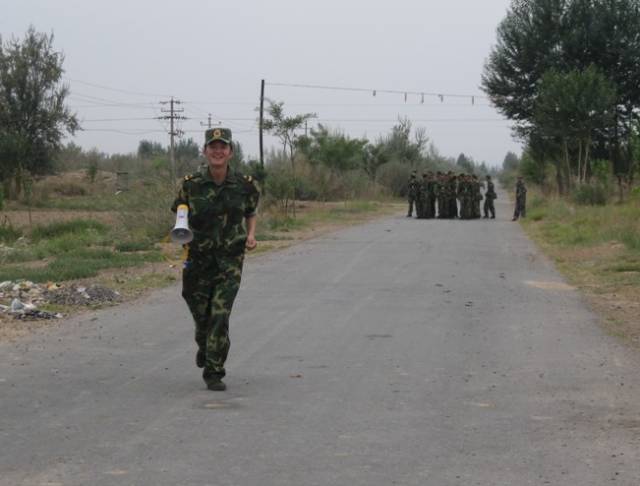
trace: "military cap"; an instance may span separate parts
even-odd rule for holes
[[[205,131],[205,146],[212,142],[218,140],[231,145],[232,139],[232,134],[230,129],[226,128],[210,128]]]

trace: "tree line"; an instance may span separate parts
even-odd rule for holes
[[[523,159],[531,179],[543,183],[552,177],[559,193],[566,194],[580,186],[592,183],[597,172],[603,170],[616,177],[621,197],[625,188],[630,188],[638,170],[640,113],[640,0],[512,0],[509,10],[497,29],[497,41],[486,62],[482,78],[482,88],[499,111],[514,123],[515,134],[526,144]]]
[[[413,170],[473,172],[483,175],[488,172],[487,165],[476,163],[471,157],[461,154],[457,159],[442,156],[422,128],[414,128],[409,119],[400,118],[389,132],[372,141],[365,138],[354,138],[323,124],[306,130],[302,127],[316,116],[312,113],[286,114],[283,102],[269,101],[264,129],[280,140],[280,147],[269,150],[264,167],[256,160],[247,159],[240,144],[234,141],[234,166],[254,176],[263,186],[264,191],[288,210],[290,202],[301,199],[331,200],[383,194],[391,196],[405,196],[409,173]],[[77,116],[65,103],[70,87],[62,81],[64,55],[53,48],[53,35],[39,33],[31,26],[22,39],[0,40],[0,185],[6,197],[15,198],[29,191],[34,179],[58,171],[83,168],[93,182],[98,170],[138,172],[140,176],[151,174],[169,176],[169,150],[157,142],[140,139],[137,153],[108,155],[96,149],[85,150],[71,141],[64,145],[63,140],[81,129]],[[187,174],[203,163],[201,145],[190,139],[179,139],[175,147],[178,174]]]

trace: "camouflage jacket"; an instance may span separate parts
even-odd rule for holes
[[[189,206],[189,225],[195,237],[189,245],[189,256],[211,257],[218,253],[235,256],[244,253],[247,234],[243,219],[255,215],[259,198],[259,192],[252,178],[229,171],[225,180],[221,185],[217,185],[211,177],[207,166],[203,166],[197,174],[186,176],[172,207],[174,212],[181,203]]]
[[[408,187],[407,196],[410,198],[414,198],[418,196],[419,189],[420,183],[415,177],[410,177],[409,181],[408,182]]]
[[[485,198],[488,199],[496,199],[497,195],[495,191],[495,187],[493,182],[489,181],[488,181],[486,190],[485,194]]]

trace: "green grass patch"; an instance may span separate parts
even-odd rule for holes
[[[34,228],[30,235],[31,239],[36,242],[45,239],[49,239],[66,235],[77,235],[92,232],[100,234],[104,234],[109,230],[106,225],[95,220],[85,219],[70,220],[72,221],[57,222],[42,226],[38,226]]]
[[[119,252],[135,252],[148,251],[154,249],[155,243],[149,240],[143,241],[128,241],[120,242],[115,245],[115,250]]]
[[[281,231],[285,232],[303,228],[308,225],[306,218],[300,217],[294,218],[290,216],[274,215],[267,219],[265,223],[268,228],[273,231]]]
[[[624,263],[615,265],[609,267],[609,270],[613,272],[640,272],[640,263],[633,264],[631,263]]]
[[[21,231],[9,225],[0,225],[0,242],[10,244],[14,242],[23,235]]]
[[[9,280],[26,279],[36,282],[61,281],[92,277],[97,275],[100,270],[112,268],[123,268],[140,265],[149,262],[162,261],[162,255],[158,252],[128,254],[118,253],[105,249],[85,249],[85,250],[59,256],[45,266],[37,268],[31,268],[20,265],[6,265],[0,271],[0,281]]]

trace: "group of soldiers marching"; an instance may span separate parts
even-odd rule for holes
[[[424,219],[436,218],[443,219],[473,219],[481,217],[481,202],[483,198],[481,191],[482,184],[476,175],[462,173],[458,175],[452,173],[430,172],[423,173],[422,180],[418,179],[415,169],[411,174],[408,184],[408,195],[409,207],[407,217],[412,217],[414,204],[417,218]],[[497,197],[491,177],[486,175],[486,188],[484,196],[484,218],[495,219],[494,201]]]

